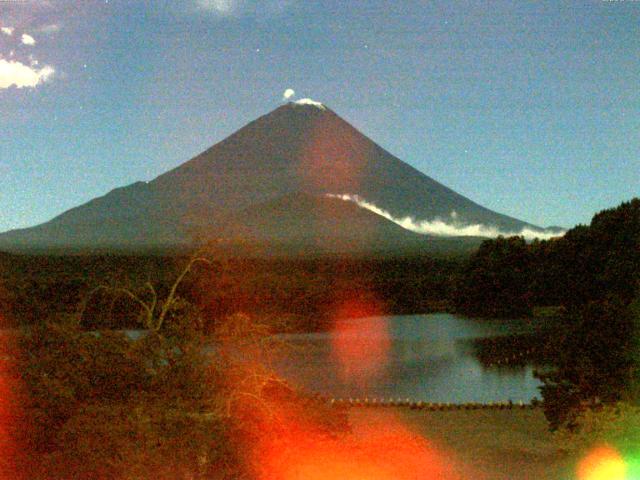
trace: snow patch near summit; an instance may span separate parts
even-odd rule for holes
[[[326,107],[320,102],[314,100],[310,98],[304,98],[293,102],[294,104],[299,105],[306,105],[315,107],[322,110],[326,110]]]

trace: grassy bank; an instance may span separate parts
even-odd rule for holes
[[[411,432],[428,440],[453,463],[462,480],[562,480],[574,478],[573,472],[576,461],[560,451],[559,446],[550,432],[541,409],[513,410],[455,410],[433,412],[394,408],[390,409],[351,409],[350,416],[355,435],[365,435],[373,428],[385,429],[390,422],[399,422],[407,427]]]

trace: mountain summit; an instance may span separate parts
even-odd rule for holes
[[[386,217],[377,215],[370,223],[391,223],[389,219],[410,217],[419,221],[455,221],[457,226],[481,225],[502,231],[511,232],[538,228],[519,220],[488,210],[430,178],[387,152],[321,103],[306,99],[284,105],[250,123],[194,158],[147,183],[139,182],[117,189],[70,210],[41,225],[0,234],[0,248],[97,247],[145,248],[189,244],[195,236],[205,235],[220,238],[258,238],[286,243],[294,233],[285,229],[277,236],[277,225],[287,218],[300,229],[313,224],[322,224],[324,230],[313,232],[313,236],[335,237],[349,225],[343,211],[338,215],[337,210],[355,211],[347,202],[335,198],[358,198],[385,211]],[[330,233],[332,212],[342,219]],[[413,234],[415,241],[428,243],[429,236]],[[293,208],[296,197],[305,204],[306,208]],[[357,232],[344,232],[357,244]],[[391,229],[411,233],[394,224]],[[313,220],[319,215],[326,217],[319,223]],[[390,227],[385,226],[386,238]]]

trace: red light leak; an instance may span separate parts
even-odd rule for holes
[[[13,343],[9,335],[10,334],[0,333],[0,480],[10,479],[14,480],[22,477],[16,470],[15,462],[17,453],[12,433],[20,427],[15,423],[19,417],[18,412],[14,411],[18,385],[18,380],[13,373],[9,363],[15,352],[13,348]]]
[[[280,435],[272,435],[263,442],[255,453],[257,462],[261,467],[257,476],[258,480],[455,480],[463,478],[457,473],[456,466],[450,460],[450,455],[442,451],[423,438],[411,432],[399,422],[389,417],[381,424],[356,434],[346,434],[337,438],[324,437],[293,422],[287,424]]]
[[[339,374],[343,380],[348,380],[361,384],[384,371],[388,362],[391,344],[387,318],[373,315],[383,315],[384,310],[379,302],[367,295],[363,295],[359,298],[350,299],[340,305],[334,315],[335,319],[331,331],[331,339],[332,351],[339,368]]]
[[[461,477],[458,464],[452,461],[452,455],[421,436],[412,432],[396,417],[388,412],[378,411],[367,427],[358,426],[358,431],[343,430],[336,432],[322,425],[325,417],[318,417],[313,405],[296,401],[276,401],[264,409],[253,408],[251,412],[259,417],[257,430],[261,433],[239,440],[255,480],[455,480],[474,477]],[[382,371],[388,363],[391,344],[389,328],[383,304],[367,289],[355,288],[351,291],[340,291],[332,309],[332,352],[344,378],[353,381],[363,381]]]
[[[343,125],[338,119],[331,116],[324,116],[323,120],[315,123],[306,134],[307,138],[301,148],[300,154],[299,175],[303,185],[317,191],[333,193],[351,193],[356,192],[363,178],[371,145],[356,131],[349,129],[345,130]]]

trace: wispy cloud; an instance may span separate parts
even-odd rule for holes
[[[39,69],[34,65],[26,65],[18,61],[8,60],[0,58],[0,89],[6,89],[12,86],[19,88],[33,88],[51,78],[55,71],[51,66],[45,66]]]
[[[56,33],[60,31],[61,27],[59,24],[48,24],[38,28],[39,32],[47,35]]]
[[[13,27],[0,27],[0,31],[4,34],[9,36],[13,35],[14,29]]]
[[[198,7],[203,10],[212,12],[222,16],[226,16],[231,15],[236,12],[241,5],[238,0],[196,0]]]
[[[343,194],[327,194],[328,197],[355,203],[360,207],[373,212],[393,222],[406,229],[420,234],[442,236],[467,236],[495,238],[499,236],[522,236],[529,241],[536,238],[543,239],[547,239],[560,236],[561,234],[527,228],[517,231],[504,231],[492,226],[480,224],[463,225],[458,221],[458,214],[454,211],[451,212],[450,217],[453,222],[449,223],[441,219],[427,220],[417,220],[409,216],[402,218],[394,217],[391,213],[384,209],[379,207],[374,204],[363,199],[359,195]]]
[[[21,35],[21,42],[26,45],[32,46],[36,44],[36,42],[34,38],[30,35],[25,33]]]
[[[283,13],[296,2],[293,0],[195,0],[195,4],[198,10],[214,14],[219,17],[265,16],[269,17]]]

